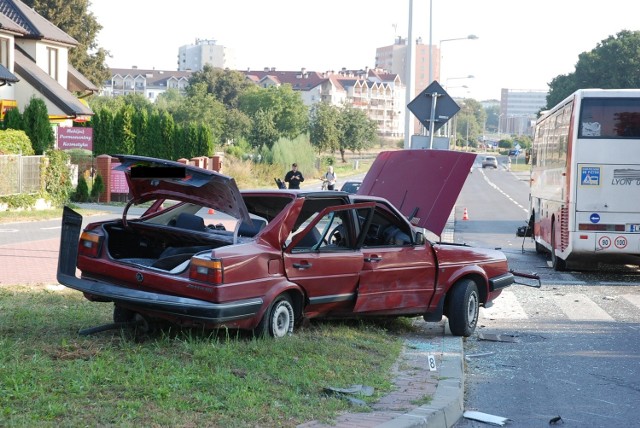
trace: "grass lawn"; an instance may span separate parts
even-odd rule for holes
[[[0,426],[218,426],[222,427],[293,426],[311,420],[329,421],[340,412],[350,409],[348,400],[324,394],[323,388],[330,386],[343,388],[355,384],[373,386],[376,392],[373,397],[358,397],[373,403],[392,388],[390,369],[400,353],[402,345],[401,335],[412,330],[409,321],[401,319],[385,325],[371,322],[313,322],[290,337],[279,340],[254,338],[250,334],[233,331],[163,330],[148,336],[130,331],[113,330],[81,337],[77,330],[111,322],[113,304],[88,302],[77,292],[65,288],[49,289],[38,287],[15,286],[0,288]]]

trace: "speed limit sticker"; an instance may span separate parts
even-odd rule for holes
[[[604,249],[609,248],[611,245],[611,239],[607,236],[601,236],[598,240],[598,242],[599,248]]]
[[[427,357],[428,359],[429,370],[432,371],[433,371],[437,370],[436,365],[436,360],[434,355],[429,354]]]
[[[614,239],[614,244],[618,249],[622,249],[626,247],[628,243],[626,238],[623,236],[619,236]]]

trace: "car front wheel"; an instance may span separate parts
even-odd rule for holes
[[[270,336],[276,338],[280,338],[292,334],[295,322],[295,314],[291,300],[288,296],[283,294],[277,297],[265,313],[256,330],[257,335],[262,336]]]
[[[468,337],[474,332],[478,321],[480,300],[477,285],[471,280],[466,279],[457,282],[453,287],[448,304],[448,316],[450,329],[453,335]]]

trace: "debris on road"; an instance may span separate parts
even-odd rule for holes
[[[510,419],[504,417],[492,415],[476,411],[465,411],[462,416],[465,418],[487,423],[493,425],[500,426],[504,426]]]
[[[478,333],[478,340],[501,342],[516,343],[520,341],[513,335],[508,335],[488,333]]]

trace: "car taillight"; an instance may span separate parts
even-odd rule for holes
[[[87,232],[83,232],[80,238],[79,245],[79,254],[82,255],[95,258],[99,257],[102,240],[102,236],[93,233]]]
[[[212,260],[195,258],[191,260],[189,275],[190,279],[213,284],[223,284],[223,265],[221,259],[210,259]]]

